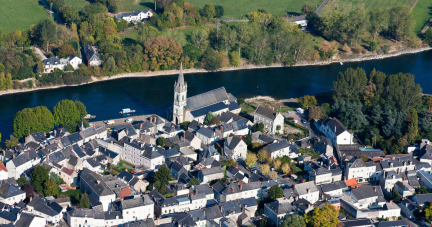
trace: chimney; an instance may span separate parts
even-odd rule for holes
[[[220,206],[220,210],[222,213],[223,208],[224,207]]]
[[[154,122],[155,124],[156,122],[156,117],[153,118]]]
[[[93,124],[93,128],[95,128],[95,124]]]
[[[374,187],[374,191],[376,192],[376,187]]]
[[[242,190],[242,185],[240,183],[240,190]]]

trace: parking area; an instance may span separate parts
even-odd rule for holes
[[[287,118],[292,118],[294,122],[302,126],[304,126],[301,121],[301,120],[306,118],[305,114],[300,114],[295,111],[287,111],[283,113],[284,117]]]

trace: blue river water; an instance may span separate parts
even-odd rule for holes
[[[188,97],[224,86],[228,92],[239,98],[245,98],[257,96],[271,96],[277,99],[282,99],[298,97],[309,94],[314,94],[332,89],[332,83],[337,77],[338,72],[343,71],[350,67],[356,68],[361,67],[368,73],[374,68],[387,74],[394,74],[399,72],[415,74],[415,82],[420,84],[423,89],[423,93],[432,94],[432,51],[424,52],[377,60],[341,64],[334,64],[322,66],[311,66],[257,69],[207,73],[185,74],[185,80],[188,85]],[[16,112],[26,107],[47,106],[50,110],[58,102],[63,99],[80,100],[87,106],[87,112],[97,116],[97,120],[102,120],[120,117],[119,111],[123,108],[135,109],[137,114],[165,114],[168,108],[172,105],[174,93],[173,88],[177,75],[140,78],[126,78],[107,81],[72,87],[67,87],[4,95],[0,97],[0,132],[4,141],[11,133],[11,126],[13,118]]]

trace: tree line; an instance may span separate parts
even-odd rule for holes
[[[46,106],[40,106],[32,108],[26,108],[16,113],[13,120],[12,129],[13,134],[19,139],[27,136],[32,133],[40,132],[42,131],[46,133],[50,132],[55,126],[61,126],[71,133],[76,132],[83,122],[88,127],[88,123],[83,119],[87,114],[85,105],[81,101],[62,100],[55,105],[51,112]]]

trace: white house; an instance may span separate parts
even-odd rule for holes
[[[67,57],[68,61],[68,64],[73,65],[71,66],[75,69],[78,69],[80,64],[82,64],[82,59],[76,55],[74,54],[71,55]]]
[[[136,22],[141,21],[145,19],[148,19],[153,16],[153,13],[149,10],[147,9],[143,9],[145,10],[138,10],[134,12],[130,13],[123,13],[115,15],[116,18],[125,20],[129,22]]]
[[[311,181],[303,183],[302,183],[295,185],[295,187],[294,189],[299,198],[304,199],[308,201],[312,204],[313,204],[319,200],[319,191],[315,184],[315,182]]]
[[[279,198],[274,201],[273,202],[264,204],[264,213],[268,216],[270,221],[277,226],[282,223],[285,217],[294,214],[296,211],[296,207],[292,206],[290,201],[286,198],[285,197],[283,198]]]
[[[0,163],[0,180],[5,180],[9,178],[8,173],[8,171],[6,167],[3,163]]]
[[[377,169],[376,170],[376,165],[373,165],[373,163],[367,163],[367,164],[361,159],[357,159],[353,162],[347,162],[346,165],[346,174],[347,180],[350,179],[356,178],[359,182],[366,181],[367,181],[376,173]]]
[[[301,25],[303,27],[307,27],[307,19],[306,15],[300,15],[302,16],[289,17],[285,18],[289,21],[298,25]]]
[[[264,125],[264,129],[269,132],[272,133],[283,133],[284,121],[284,119],[283,115],[278,112],[273,109],[267,108],[262,106],[258,106],[254,113],[254,124],[261,123],[265,124]]]
[[[82,191],[87,192],[87,194],[92,195],[96,198],[102,203],[103,209],[104,211],[108,211],[111,207],[111,203],[116,199],[116,195],[108,186],[102,179],[100,175],[85,168],[81,171],[80,176],[80,187]]]
[[[87,66],[98,66],[102,64],[102,61],[98,53],[97,52],[97,48],[96,46],[92,46],[88,45],[84,47],[84,51],[87,63]]]
[[[18,188],[17,186],[13,185],[6,181],[0,181],[0,202],[11,205],[18,203],[26,198],[26,193]]]
[[[135,140],[124,140],[124,148],[120,158],[132,164],[137,165],[143,165],[151,169],[155,169],[159,166],[163,164],[164,160],[164,156],[158,151],[163,151],[162,148],[147,144],[145,145]]]
[[[65,58],[61,58],[61,60],[58,56],[45,59],[41,62],[43,62],[45,67],[44,72],[46,73],[50,73],[54,71],[55,69],[64,70],[68,64],[71,64],[74,69],[78,69],[80,63],[81,64],[82,63],[82,59],[76,55],[74,54],[71,55]]]
[[[121,209],[124,223],[140,220],[144,220],[150,218],[150,219],[154,219],[154,202],[150,199],[149,195],[145,194],[146,195],[138,195],[135,197],[131,199],[121,200],[120,205],[121,203]]]
[[[206,145],[211,145],[219,140],[219,136],[212,130],[208,128],[201,128],[196,132],[196,135],[200,140],[201,138],[201,142]]]
[[[205,184],[213,180],[220,179],[224,177],[224,173],[221,167],[212,167],[214,168],[204,169],[200,170],[198,173],[198,177],[202,184]]]
[[[268,153],[268,157],[271,157],[271,159],[275,159],[279,157],[288,156],[291,158],[297,158],[298,156],[299,155],[294,152],[290,152],[290,144],[285,140],[281,140],[268,145],[264,148],[267,152]]]
[[[234,137],[228,137],[225,142],[224,145],[224,152],[227,157],[234,160],[244,160],[246,159],[247,151],[247,146],[245,142],[240,138],[236,136],[232,136]]]
[[[8,176],[12,178],[18,179],[21,175],[23,173],[31,168],[38,163],[36,159],[40,160],[39,156],[34,157],[30,157],[30,154],[33,154],[34,150],[32,150],[28,152],[25,152],[11,160],[6,163],[6,167],[8,171]]]
[[[33,215],[26,213],[21,213],[18,217],[17,215],[17,219],[13,226],[20,226],[33,227],[37,227],[46,226],[47,222],[45,218],[34,215]]]
[[[92,209],[81,209],[73,208],[66,212],[66,220],[70,227],[71,226],[88,226],[101,227],[106,226],[105,223],[105,216],[103,211],[96,211]]]
[[[333,145],[348,145],[353,144],[353,134],[349,132],[345,126],[338,120],[335,118],[329,118],[322,122],[322,123],[319,130],[328,138],[332,141]]]

